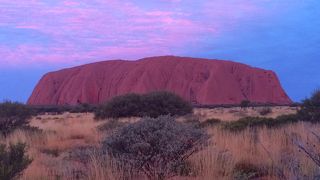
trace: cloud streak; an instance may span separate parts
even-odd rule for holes
[[[33,32],[37,32],[39,36],[46,35],[46,40],[39,38],[37,43],[31,43],[27,41],[7,40],[0,42],[0,50],[2,58],[0,64],[5,65],[33,65],[37,63],[59,63],[76,64],[93,60],[116,58],[132,59],[151,55],[178,54],[191,44],[201,44],[209,38],[213,39],[218,38],[224,33],[246,21],[266,16],[270,13],[265,10],[261,4],[245,0],[232,0],[228,3],[222,0],[201,0],[196,2],[189,0],[161,0],[147,3],[147,1],[138,3],[134,1],[124,0],[83,0],[75,1],[71,0],[45,1],[37,0],[27,1],[15,1],[3,0],[0,5],[0,27],[22,29],[28,29]]]

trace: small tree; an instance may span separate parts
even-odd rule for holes
[[[0,133],[5,136],[16,128],[21,127],[27,124],[28,122],[27,120],[33,115],[32,110],[25,105],[24,105],[20,103],[7,101],[8,102],[0,103]]]
[[[298,113],[300,120],[305,121],[307,121],[315,123],[320,122],[320,90],[316,90],[311,97],[303,101],[301,108],[298,112]]]
[[[0,179],[3,180],[10,180],[14,178],[19,176],[21,173],[32,161],[26,154],[26,145],[22,143],[18,143],[16,144],[11,144],[8,149],[5,145],[0,144]]]
[[[175,119],[169,116],[161,116],[157,118],[144,118],[138,122],[125,127],[112,136],[108,137],[103,143],[103,148],[123,166],[129,164],[134,170],[145,173],[149,179],[157,179],[162,180],[176,175],[178,167],[186,161],[188,157],[199,150],[204,145],[208,138],[207,134],[203,130],[175,121]]]
[[[179,96],[173,93],[164,91],[161,91],[157,92],[153,92],[146,94],[142,97],[144,105],[145,110],[143,113],[144,116],[157,117],[163,115],[169,115],[167,114],[174,115],[183,115],[187,114],[192,113],[192,108],[191,104],[186,101]]]
[[[128,94],[120,96],[116,96],[106,103],[99,106],[96,111],[95,114],[95,118],[98,119],[111,118],[126,117],[135,116],[139,116],[144,107],[143,106],[142,100],[140,95],[131,93],[133,94]]]
[[[97,119],[111,118],[128,117],[135,116],[142,117],[146,116],[153,117],[157,117],[161,115],[183,115],[187,114],[192,113],[192,105],[177,95],[170,92],[160,92],[153,92],[146,94],[142,95],[134,94],[129,94],[115,97],[106,103],[99,106],[94,114]]]

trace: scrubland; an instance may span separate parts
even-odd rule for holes
[[[196,119],[201,122],[214,118],[222,120],[222,123],[209,124],[204,127],[210,136],[209,143],[198,152],[189,157],[188,162],[180,175],[171,179],[242,179],[314,179],[319,178],[320,172],[319,166],[304,152],[303,147],[308,150],[309,146],[313,151],[320,152],[319,139],[315,134],[320,134],[320,125],[307,122],[290,123],[279,127],[270,128],[266,127],[251,127],[236,132],[227,130],[222,126],[223,122],[232,122],[244,117],[252,116],[271,117],[296,113],[297,107],[273,107],[266,113],[262,113],[264,107],[247,108],[230,108],[194,109],[194,114],[177,118],[187,123],[192,119]],[[29,125],[38,129],[16,130],[7,136],[0,138],[0,143],[8,144],[18,142],[26,142],[28,149],[28,155],[32,158],[32,162],[19,178],[27,180],[49,179],[123,179],[124,169],[119,168],[112,159],[100,152],[101,141],[122,126],[138,121],[141,118],[121,118],[116,121],[109,119],[101,121],[95,121],[93,113],[66,113],[58,115],[39,115],[32,118]],[[134,179],[145,179],[146,177],[141,174],[130,177]]]

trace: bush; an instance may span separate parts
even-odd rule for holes
[[[250,106],[251,102],[248,100],[243,100],[242,102],[241,100],[240,107],[242,108],[246,108]]]
[[[245,161],[241,161],[237,163],[236,164],[233,169],[233,179],[238,180],[244,180],[257,179],[262,178],[262,177],[267,175],[269,173],[264,169],[266,168],[259,167],[255,165]]]
[[[246,118],[242,118],[236,121],[226,122],[224,126],[225,129],[232,131],[240,131],[244,130],[248,127],[254,127],[263,125],[263,122],[269,121],[273,121],[272,120],[271,118],[251,117],[244,117]]]
[[[163,115],[184,115],[192,112],[192,106],[187,102],[180,97],[172,93],[168,92],[154,92],[142,95],[134,94],[130,94],[119,96],[113,98],[105,104],[98,107],[95,113],[96,119],[115,118],[124,117],[130,117],[134,116],[141,117],[147,116],[152,117],[157,117]]]
[[[26,154],[26,145],[22,143],[18,143],[14,145],[12,143],[7,149],[6,145],[0,145],[0,179],[3,180],[9,180],[19,176],[21,173],[32,161]]]
[[[184,164],[188,157],[199,150],[204,145],[208,138],[207,134],[202,130],[180,122],[175,121],[175,119],[169,116],[161,116],[157,118],[144,118],[140,121],[123,128],[113,135],[107,138],[103,143],[103,149],[107,151],[111,157],[115,158],[120,165],[121,166],[130,165],[135,171],[144,173],[151,179],[164,179],[170,176],[177,175],[177,170],[180,165]]]
[[[174,170],[177,175],[186,177],[187,176],[197,176],[199,173],[199,169],[198,169],[193,165],[191,161],[183,161],[182,164],[178,165],[177,166],[175,170]]]
[[[7,101],[7,102],[0,103],[0,133],[5,136],[12,131],[17,128],[22,127],[28,124],[28,119],[33,115],[32,110],[25,105],[15,102],[11,102]]]
[[[70,109],[71,110],[67,110],[71,113],[83,113],[94,112],[96,107],[93,105],[86,103],[82,103],[80,104],[79,104],[75,106],[71,106]]]
[[[48,105],[42,106],[44,105],[38,106],[30,106],[34,112],[35,114],[40,115],[47,113],[54,114],[62,114],[66,112],[75,113],[80,113],[95,112],[96,108],[96,106],[91,104],[85,103],[81,103],[83,104],[73,105],[74,106],[66,105]]]
[[[260,116],[261,115],[264,116],[269,114],[272,113],[272,109],[269,107],[265,107],[263,108],[259,111]]]
[[[200,123],[200,127],[202,128],[209,127],[219,124],[222,122],[220,119],[210,118],[212,119],[208,119]]]
[[[95,113],[95,118],[97,119],[112,118],[125,117],[136,116],[140,116],[143,109],[143,103],[142,98],[140,95],[136,94],[125,94],[127,95],[120,96],[116,96],[106,103],[98,107]]]
[[[283,115],[278,117],[274,119],[273,118],[255,117],[248,117],[242,118],[236,121],[227,122],[224,124],[224,128],[231,131],[240,131],[244,130],[249,127],[261,127],[265,126],[269,128],[278,127],[288,124],[298,122],[298,120],[297,115],[293,114],[291,115]]]
[[[311,97],[303,101],[301,108],[298,112],[299,118],[303,121],[308,121],[314,123],[319,123],[320,121],[320,90],[316,90]]]
[[[152,92],[147,94],[143,96],[144,106],[145,109],[146,107],[146,110],[143,115],[144,116],[157,117],[163,115],[185,115],[191,113],[193,108],[192,108],[191,104],[186,101],[179,96],[173,93],[164,91],[162,92]]]

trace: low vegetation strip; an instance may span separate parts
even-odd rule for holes
[[[120,96],[115,97],[109,101],[104,104],[100,105],[97,109],[94,116],[98,119],[114,118],[127,117],[146,117],[144,116],[153,117],[157,117],[163,115],[183,115],[187,114],[192,113],[192,105],[177,95],[170,92],[160,91],[162,92],[153,92],[146,94],[128,94]]]
[[[225,122],[223,126],[225,130],[226,129],[232,131],[240,131],[244,130],[249,127],[265,127],[263,126],[270,128],[275,127],[279,127],[284,125],[298,122],[298,119],[296,115],[284,115],[276,118],[253,117],[248,117],[242,118],[236,121],[229,122]]]

